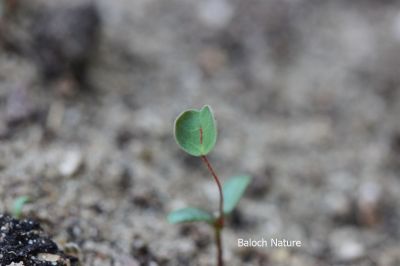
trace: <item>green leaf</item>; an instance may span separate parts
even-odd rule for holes
[[[214,148],[217,137],[217,131],[216,122],[211,107],[207,105],[200,110],[192,109],[182,112],[175,121],[174,130],[174,135],[177,143],[182,149],[191,155],[196,156],[202,156],[207,154]]]
[[[18,219],[21,217],[22,213],[23,206],[30,200],[28,196],[20,196],[14,201],[11,212],[12,212],[13,217]]]
[[[244,192],[251,180],[251,177],[247,176],[237,176],[231,178],[224,183],[223,188],[224,204],[223,208],[224,214],[228,214],[231,213],[238,203]]]
[[[174,211],[169,214],[167,218],[169,222],[169,223],[173,224],[187,222],[204,221],[209,223],[213,223],[214,219],[213,215],[206,211],[197,208],[193,208],[189,207],[190,208],[185,208]]]

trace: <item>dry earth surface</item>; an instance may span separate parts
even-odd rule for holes
[[[215,210],[218,199],[217,190],[201,161],[186,155],[175,144],[172,134],[172,121],[183,109],[210,104],[215,112],[219,128],[219,140],[210,158],[222,179],[236,174],[247,173],[253,176],[253,182],[227,226],[224,235],[226,265],[311,265],[400,266],[400,72],[400,5],[399,1],[233,0],[155,0],[71,1],[23,0],[2,19],[0,67],[0,211],[9,212],[15,199],[28,194],[31,200],[23,209],[23,216],[36,219],[62,250],[74,246],[83,265],[201,265],[214,265],[214,247],[211,233],[205,224],[178,226],[169,225],[165,218],[169,211],[189,204]],[[238,237],[247,238],[274,237],[301,240],[304,246],[296,249],[237,248]]]

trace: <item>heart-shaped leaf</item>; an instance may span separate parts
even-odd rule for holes
[[[190,109],[180,114],[175,121],[174,134],[176,141],[181,148],[188,153],[194,156],[202,156],[208,154],[212,150],[215,145],[217,137],[217,131],[216,122],[211,107],[207,105],[200,110]]]
[[[169,222],[169,223],[173,224],[180,223],[188,222],[203,221],[210,223],[212,223],[215,219],[212,214],[208,212],[201,209],[188,207],[189,208],[185,208],[174,211],[169,214],[167,218]]]
[[[224,182],[223,188],[224,204],[223,208],[224,214],[228,214],[231,213],[238,203],[244,192],[251,180],[251,177],[247,176],[235,176]]]

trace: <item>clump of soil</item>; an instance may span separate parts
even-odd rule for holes
[[[55,243],[44,233],[39,224],[35,221],[30,219],[18,220],[6,215],[0,214],[0,265],[9,265],[13,263],[23,263],[23,265],[35,265],[39,266],[56,265],[60,266],[67,265],[79,265],[78,259],[67,255],[60,251]]]

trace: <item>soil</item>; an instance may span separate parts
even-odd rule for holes
[[[218,204],[217,189],[201,160],[187,155],[178,148],[172,136],[173,120],[182,110],[210,104],[215,111],[219,132],[217,144],[209,158],[222,180],[236,174],[250,174],[253,182],[224,230],[224,254],[226,265],[316,265],[365,265],[394,266],[400,264],[400,90],[400,3],[396,1],[235,0],[109,1],[62,0],[58,1],[41,0],[17,1],[3,0],[0,33],[0,207],[1,213],[11,213],[14,199],[27,195],[31,201],[23,207],[23,218],[36,220],[62,251],[74,250],[82,265],[201,265],[215,265],[215,249],[212,232],[206,224],[171,225],[165,220],[168,212],[181,207],[196,206],[215,211]],[[237,246],[237,238],[262,238],[301,240],[302,248],[245,248]]]
[[[32,220],[25,220],[19,221],[8,216],[1,215],[0,218],[0,229],[1,233],[0,242],[0,265],[8,265],[14,262],[17,263],[23,263],[23,265],[52,266],[62,265],[78,265],[78,261],[77,258],[69,257],[59,251],[56,244],[46,236],[43,233],[38,223]]]

